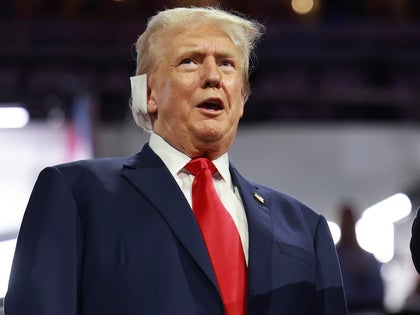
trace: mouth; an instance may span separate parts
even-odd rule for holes
[[[220,111],[224,109],[224,105],[221,99],[219,99],[213,98],[215,99],[210,99],[206,100],[198,105],[197,107],[201,109],[203,109],[213,111]]]

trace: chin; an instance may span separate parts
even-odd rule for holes
[[[219,139],[223,137],[223,135],[225,135],[227,130],[224,128],[220,128],[222,127],[214,124],[210,124],[212,125],[207,125],[202,127],[198,132],[202,138],[207,139]]]
[[[223,140],[223,134],[221,133],[209,132],[205,132],[207,133],[201,133],[199,137],[199,139],[203,142],[207,143],[216,142]]]
[[[233,137],[237,128],[233,129],[231,126],[227,126],[224,122],[224,124],[212,122],[208,122],[205,124],[201,124],[196,131],[197,138],[201,139],[204,142],[208,143],[212,142],[225,141],[230,141]]]

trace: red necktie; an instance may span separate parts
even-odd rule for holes
[[[218,283],[224,305],[226,315],[245,315],[246,295],[246,269],[244,255],[242,245],[238,231],[234,222],[222,203],[214,187],[213,180],[213,174],[217,171],[214,165],[208,158],[198,158],[191,161],[184,167],[195,176],[192,186],[192,207],[200,227],[211,261]]]

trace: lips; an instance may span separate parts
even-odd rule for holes
[[[222,110],[224,109],[224,105],[222,100],[217,98],[211,98],[213,99],[208,99],[200,103],[197,107],[200,108],[208,110],[217,111]]]

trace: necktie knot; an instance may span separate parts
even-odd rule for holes
[[[206,158],[197,158],[192,160],[186,164],[185,168],[195,176],[200,173],[208,169],[211,173],[212,175],[216,172],[216,168],[212,162],[212,161]]]

